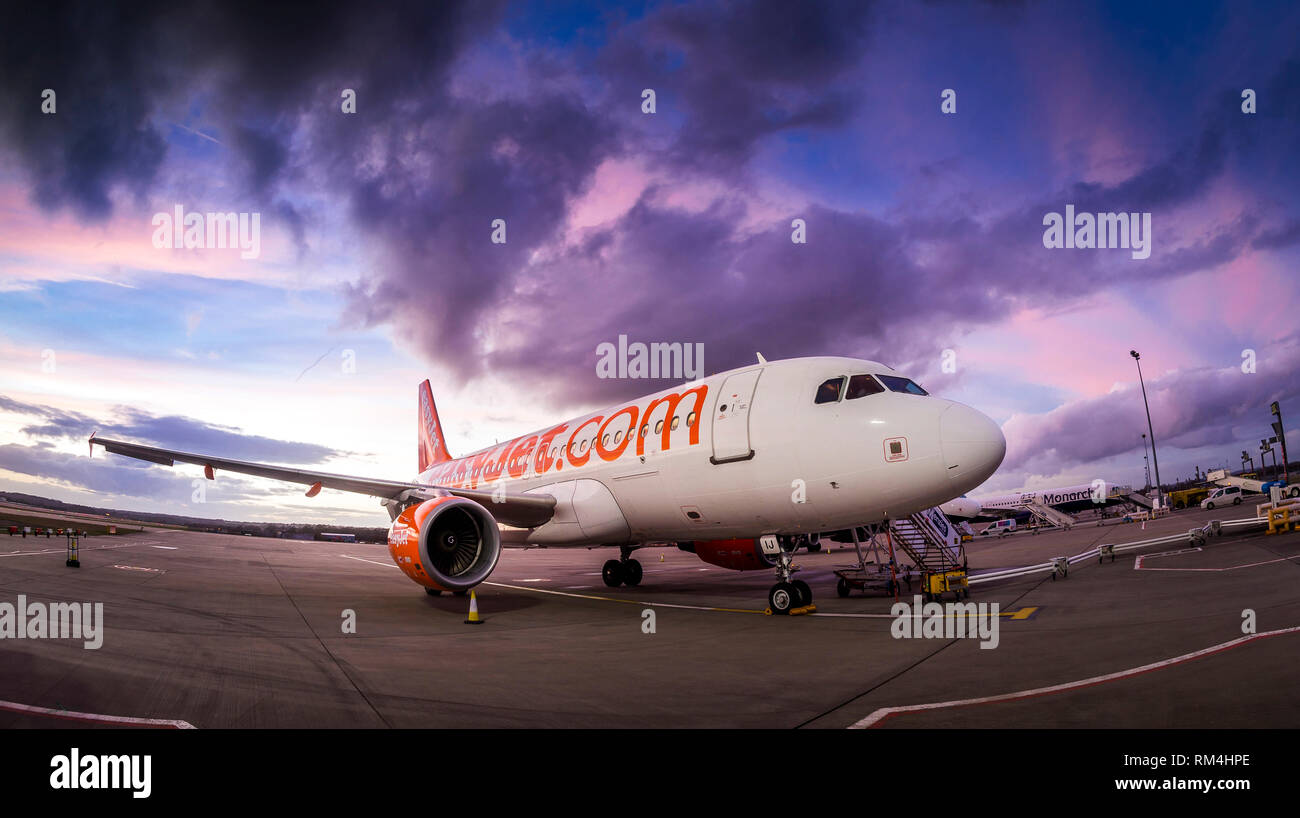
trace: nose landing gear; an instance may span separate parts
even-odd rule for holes
[[[769,591],[769,608],[772,613],[778,615],[786,615],[795,610],[806,608],[812,605],[813,598],[810,586],[801,580],[793,580],[792,575],[802,569],[792,562],[792,555],[804,542],[804,537],[777,537],[769,534],[760,541],[765,553],[775,557],[777,561],[776,568],[778,581]]]

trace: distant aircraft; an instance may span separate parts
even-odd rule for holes
[[[974,498],[963,496],[942,504],[940,508],[949,518],[980,522],[1015,517],[1021,518],[1031,516],[1027,508],[1032,504],[1050,507],[1062,512],[1071,513],[1115,504],[1135,502],[1132,487],[1104,481],[1099,482]]]
[[[882,363],[846,358],[820,357],[768,362],[760,357],[757,364],[728,371],[569,420],[459,458],[449,456],[428,380],[419,385],[418,476],[412,481],[388,481],[259,464],[90,437],[107,451],[169,466],[176,461],[202,466],[208,479],[223,470],[309,485],[307,497],[327,488],[379,496],[390,514],[389,552],[399,567],[429,593],[464,592],[487,579],[497,564],[503,544],[619,547],[621,557],[604,563],[602,577],[607,586],[639,585],[643,571],[631,553],[647,545],[674,543],[708,563],[735,570],[776,569],[777,579],[768,596],[775,614],[812,603],[808,584],[792,578],[791,554],[823,533],[904,516],[934,506],[983,483],[1001,464],[1006,444],[998,424],[969,406],[935,397]]]

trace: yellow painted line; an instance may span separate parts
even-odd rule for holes
[[[1010,618],[1014,620],[1023,620],[1028,618],[1039,609],[1035,606],[1031,606],[1019,610],[1010,614]]]
[[[707,606],[697,606],[619,598],[588,594],[581,594],[534,587],[520,586],[494,582],[486,582],[482,584],[503,588],[575,598],[639,605],[643,607],[657,607],[690,610],[763,614],[764,610],[730,608]]]

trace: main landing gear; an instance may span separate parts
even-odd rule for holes
[[[792,563],[792,556],[798,547],[805,544],[805,537],[773,537],[776,541],[774,549],[771,542],[763,543],[765,553],[776,550],[776,568],[778,581],[769,591],[769,607],[772,613],[778,615],[787,615],[793,609],[806,607],[812,604],[813,598],[811,589],[806,582],[792,579],[793,574],[801,568]]]
[[[640,562],[630,557],[635,548],[624,546],[620,548],[621,558],[617,560],[612,559],[605,562],[602,568],[602,579],[605,585],[612,588],[624,585],[631,587],[635,587],[639,585],[643,577],[643,569]]]

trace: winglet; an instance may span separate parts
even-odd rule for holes
[[[421,474],[429,467],[452,459],[447,450],[438,415],[431,391],[430,381],[426,379],[419,387],[418,442],[418,469]]]
[[[760,351],[755,354],[757,355],[758,363],[766,365],[767,361],[761,353]]]

